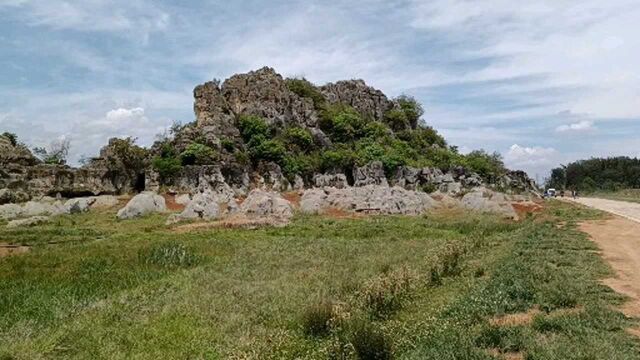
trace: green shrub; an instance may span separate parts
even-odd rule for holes
[[[233,152],[235,149],[235,142],[231,139],[224,137],[222,138],[221,139],[221,147],[228,152]]]
[[[312,148],[313,144],[313,139],[312,135],[309,130],[298,127],[290,127],[285,130],[284,134],[284,138],[289,150],[294,151],[308,151]]]
[[[374,141],[367,139],[356,144],[357,149],[356,154],[357,164],[361,166],[373,161],[382,161],[387,176],[391,176],[396,171],[398,167],[406,165],[414,160],[418,155],[410,148],[406,142],[400,140],[390,139],[386,139],[389,141]]]
[[[198,257],[192,253],[192,251],[182,244],[174,242],[170,242],[153,246],[149,248],[139,250],[138,257],[141,263],[148,265],[153,265],[167,268],[176,267],[190,267],[196,265],[199,261]]]
[[[318,108],[324,104],[326,100],[320,91],[310,82],[304,78],[298,79],[294,78],[290,78],[285,80],[285,82],[289,90],[301,97],[306,98],[310,98],[313,102],[315,107]]]
[[[162,182],[168,182],[176,175],[182,170],[182,162],[177,156],[175,148],[167,143],[162,146],[160,155],[155,157],[152,161],[153,168],[157,171],[160,176]]]
[[[348,148],[339,148],[337,149],[324,151],[321,155],[321,170],[325,172],[331,170],[350,171],[355,164],[356,157],[354,152]]]
[[[18,142],[17,139],[18,139],[16,134],[14,133],[9,132],[5,132],[1,135],[4,137],[8,139],[13,146],[17,146]]]
[[[368,122],[365,126],[363,130],[363,136],[374,139],[378,139],[390,135],[390,129],[385,124],[375,121],[371,121],[373,122]]]
[[[410,124],[404,111],[397,109],[393,109],[386,112],[384,116],[385,121],[393,131],[401,131],[410,128]]]
[[[210,147],[206,145],[199,143],[191,143],[180,155],[182,165],[202,165],[209,164],[213,163],[216,159],[216,154],[214,150]]]
[[[401,111],[406,115],[404,116],[410,127],[414,129],[417,128],[418,123],[421,117],[424,113],[424,110],[421,104],[412,97],[406,95],[402,95],[395,99],[400,106]]]
[[[155,157],[152,162],[152,166],[158,173],[162,181],[166,182],[170,180],[182,170],[182,164],[181,160],[175,157],[167,158],[159,157]]]
[[[337,115],[333,120],[332,127],[330,134],[331,139],[337,142],[346,143],[356,140],[362,136],[365,123],[359,114],[355,114],[346,112]]]
[[[255,137],[248,143],[249,153],[254,162],[265,161],[270,161],[278,163],[281,163],[286,154],[286,147],[278,140],[266,140],[261,137]]]
[[[484,178],[495,178],[503,175],[506,171],[501,155],[496,152],[489,154],[483,150],[476,150],[463,157],[463,165],[467,168],[477,173]]]
[[[240,131],[242,137],[245,142],[246,143],[250,142],[253,138],[258,137],[269,138],[271,135],[271,131],[269,126],[264,119],[257,116],[249,115],[240,115],[238,122],[238,127]]]
[[[308,307],[305,311],[302,318],[302,325],[305,334],[309,336],[321,337],[329,334],[331,329],[331,322],[333,315],[333,305],[331,301],[323,300]]]
[[[320,169],[320,164],[321,160],[318,154],[289,154],[283,159],[282,170],[284,174],[291,182],[296,175],[300,175],[304,178],[308,178],[312,177],[314,173]]]
[[[248,165],[250,162],[250,156],[247,152],[243,151],[238,151],[234,152],[234,157],[236,162],[241,165]]]
[[[347,143],[356,140],[364,135],[364,129],[367,123],[357,111],[351,107],[341,104],[335,104],[331,105],[325,105],[320,113],[319,125],[322,130],[329,135],[332,141],[339,143]]]
[[[351,337],[351,342],[359,359],[366,360],[387,360],[393,358],[392,346],[391,342],[383,332],[372,324],[368,322],[360,321],[353,326]]]
[[[107,168],[112,171],[118,171],[130,174],[138,174],[144,171],[146,164],[146,159],[148,152],[145,148],[135,145],[136,139],[131,137],[121,139],[111,139],[109,142],[109,147],[111,151],[108,151],[105,159],[107,164]]]
[[[420,150],[425,150],[434,145],[443,148],[447,146],[446,142],[442,136],[438,134],[436,130],[428,126],[420,126],[412,130],[409,129],[402,131],[396,133],[398,138],[407,142],[414,148]]]

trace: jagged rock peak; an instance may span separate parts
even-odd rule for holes
[[[263,117],[269,124],[284,125],[293,125],[314,128],[318,125],[319,112],[312,99],[300,96],[290,89],[285,78],[269,66],[246,73],[233,75],[222,83],[216,80],[197,86],[194,91],[194,108],[198,127],[212,127],[217,135],[233,136],[233,117],[240,115],[253,115]],[[394,102],[386,97],[383,92],[367,85],[363,80],[344,80],[313,88],[329,103],[343,103],[351,106],[367,118],[379,121],[383,119],[384,113],[395,106]]]

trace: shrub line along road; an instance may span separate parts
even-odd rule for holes
[[[602,221],[594,221],[581,224],[580,229],[591,236],[601,249],[604,258],[616,272],[616,278],[607,279],[603,282],[618,292],[627,295],[630,299],[621,310],[628,316],[640,317],[640,204],[628,202],[596,198],[578,198],[571,201],[619,216]]]

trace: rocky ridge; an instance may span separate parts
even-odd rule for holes
[[[197,86],[194,90],[195,122],[179,128],[172,137],[146,150],[120,139],[112,139],[89,164],[78,168],[62,165],[45,164],[33,155],[27,147],[0,135],[0,204],[27,203],[8,207],[0,212],[37,215],[76,212],[87,204],[77,200],[72,210],[51,210],[65,207],[64,202],[44,202],[49,210],[30,212],[27,201],[45,197],[72,198],[103,195],[133,194],[144,191],[190,194],[181,200],[188,208],[179,218],[190,219],[213,219],[236,211],[233,199],[254,194],[255,189],[268,193],[302,191],[305,205],[314,198],[316,202],[311,208],[335,207],[352,211],[409,214],[420,213],[437,205],[427,193],[436,192],[463,199],[462,204],[474,208],[485,197],[463,198],[481,187],[497,189],[509,193],[537,194],[535,183],[523,172],[506,172],[498,177],[486,178],[460,165],[444,169],[433,166],[413,166],[406,164],[391,169],[379,160],[356,163],[347,167],[334,166],[316,170],[312,173],[287,173],[282,161],[266,159],[258,161],[241,157],[250,152],[249,143],[238,124],[238,119],[245,115],[261,118],[272,129],[298,128],[311,134],[310,147],[322,151],[332,148],[333,137],[322,127],[323,107],[336,105],[351,108],[368,124],[387,124],[389,112],[401,109],[402,104],[360,80],[341,81],[310,89],[313,93],[308,96],[292,88],[288,81],[272,69],[266,67],[249,73],[235,75],[223,82],[213,81]],[[179,166],[179,170],[167,178],[160,174],[153,162],[168,144],[178,154],[183,154],[194,144],[205,146],[216,156],[204,162],[197,161]],[[406,128],[399,129],[397,134],[410,133],[417,125],[411,121]],[[275,198],[263,194],[260,199],[277,203]],[[442,145],[432,144],[434,150],[442,149]],[[395,130],[386,129],[392,136]]]

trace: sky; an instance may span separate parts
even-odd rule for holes
[[[542,0],[526,2],[507,0],[382,0],[228,1],[206,0],[181,1],[149,0],[0,0],[0,131],[13,131],[29,146],[42,146],[62,137],[71,140],[71,163],[82,157],[95,156],[110,137],[135,136],[142,145],[148,145],[174,121],[194,121],[192,94],[194,86],[214,78],[221,79],[269,65],[285,76],[303,76],[317,84],[358,77],[391,96],[412,95],[426,107],[424,119],[463,152],[480,148],[501,153],[508,167],[524,170],[541,181],[551,168],[578,159],[596,156],[640,156],[640,9],[639,0]]]

